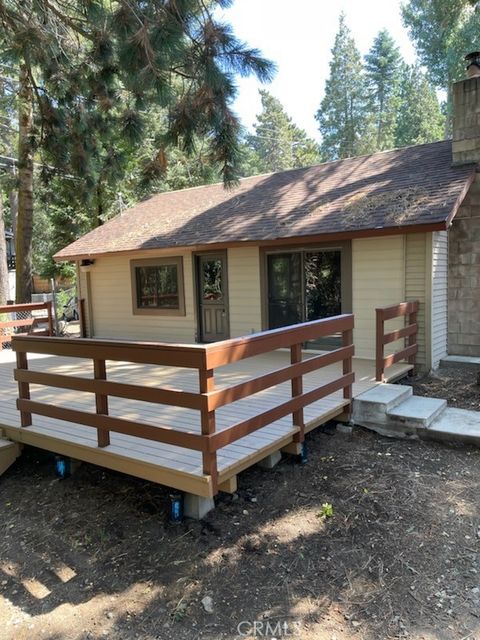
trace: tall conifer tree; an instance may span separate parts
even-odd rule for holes
[[[256,133],[249,138],[250,144],[257,153],[260,171],[271,172],[311,165],[319,162],[320,157],[318,144],[307,136],[306,132],[296,126],[286,112],[279,100],[267,91],[260,91],[262,107],[262,112],[257,116],[257,120],[254,126]]]
[[[399,103],[398,104],[402,60],[397,46],[387,30],[382,30],[377,35],[369,52],[365,57],[365,72],[368,89],[368,107],[373,123],[374,148],[378,151],[393,148],[395,141],[395,126]]]
[[[367,112],[367,94],[361,57],[346,21],[345,14],[341,12],[338,31],[335,38],[330,65],[330,74],[325,85],[325,95],[315,116],[319,124],[319,129],[322,136],[321,150],[325,160],[334,160],[354,156],[368,151],[365,134],[368,123]]]
[[[436,141],[444,138],[445,124],[445,117],[442,113],[436,94],[426,76],[417,65],[404,65],[400,87],[399,108],[396,124],[395,137],[395,146],[399,147]]]

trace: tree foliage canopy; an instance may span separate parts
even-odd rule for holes
[[[403,60],[393,39],[385,29],[379,32],[363,62],[350,32],[345,22],[345,15],[341,14],[338,32],[335,39],[330,66],[330,75],[325,84],[325,94],[316,116],[322,138],[321,151],[326,161],[442,139],[444,135],[444,117],[432,85],[418,66],[409,67]]]
[[[368,91],[368,99],[367,108],[372,120],[374,145],[377,150],[389,149],[395,146],[395,124],[398,105],[401,64],[401,58],[399,50],[390,34],[385,30],[381,30],[374,39],[371,49],[365,57],[365,73]]]
[[[145,170],[145,175],[165,170],[165,150],[173,143],[188,151],[193,151],[196,136],[208,137],[211,162],[218,164],[226,184],[236,180],[239,123],[230,106],[236,91],[234,76],[253,73],[262,80],[270,80],[274,66],[257,51],[237,39],[229,25],[218,22],[211,13],[216,6],[226,7],[231,3],[227,0],[204,3],[200,0],[177,0],[170,2],[159,0],[118,0],[112,3],[101,0],[0,0],[2,62],[8,65],[24,65],[34,92],[37,124],[35,143],[45,152],[54,164],[84,178],[86,189],[90,190],[102,170],[121,171],[123,157],[129,144],[141,144],[145,133],[145,110],[153,104],[165,110],[165,129],[157,141],[157,152]]]
[[[479,3],[474,0],[410,0],[402,6],[402,18],[416,47],[420,63],[428,69],[429,76],[438,88],[449,91],[451,83],[464,77],[464,56],[472,51],[480,50],[480,18]]]
[[[367,103],[367,93],[363,67],[361,57],[346,21],[345,13],[341,12],[339,26],[332,50],[332,58],[330,62],[330,75],[325,84],[325,94],[316,116],[322,138],[321,150],[323,155],[329,159],[339,159],[361,154],[365,151],[363,135],[367,121],[366,107]]]
[[[271,172],[311,165],[320,162],[319,148],[317,143],[308,137],[305,131],[296,126],[286,112],[280,101],[267,91],[260,91],[262,111],[258,116],[254,128],[256,133],[248,138],[248,142],[258,156],[257,164],[260,172]]]

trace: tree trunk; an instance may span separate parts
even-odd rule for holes
[[[8,195],[9,195],[10,212],[12,233],[13,233],[13,242],[16,243],[16,234],[17,236],[16,229],[17,225],[18,203],[18,187],[14,187],[16,188],[10,190]],[[15,173],[16,176],[16,170]]]
[[[26,66],[21,64],[19,80],[19,121],[18,156],[18,206],[16,236],[16,303],[31,302],[32,286],[32,247],[33,225],[33,150],[31,138],[32,134],[33,114],[32,89]]]
[[[3,211],[3,204],[0,196],[0,306],[6,305],[9,295],[9,277],[7,263],[7,247],[5,233],[5,227]]]

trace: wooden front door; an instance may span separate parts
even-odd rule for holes
[[[229,338],[228,299],[226,257],[224,253],[198,254],[196,260],[198,299],[199,337],[201,342],[213,342]]]

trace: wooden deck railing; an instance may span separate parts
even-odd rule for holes
[[[37,335],[42,334],[52,336],[54,332],[53,327],[53,315],[51,302],[46,302],[42,303],[33,303],[19,304],[0,306],[0,350],[2,347],[3,343],[12,341],[13,336],[18,335],[15,330],[22,327],[22,333],[29,334],[35,332]],[[47,326],[44,330],[36,330],[38,324],[46,322]],[[32,315],[36,311],[46,311],[45,315]]]
[[[345,399],[351,400],[354,377],[352,370],[353,342],[353,315],[342,315],[207,345],[183,345],[105,340],[20,337],[13,339],[13,348],[17,354],[17,366],[15,373],[19,391],[17,406],[21,413],[21,426],[26,427],[32,424],[32,413],[96,428],[100,447],[109,446],[111,431],[196,450],[202,453],[204,475],[210,475],[214,494],[218,491],[217,450],[289,414],[297,430],[295,440],[302,443],[304,436],[304,407],[341,389]],[[171,389],[147,387],[108,380],[106,361],[116,361],[197,369],[199,373],[199,393]],[[109,415],[108,396],[199,410],[201,430],[197,431],[180,431],[170,427],[150,425]],[[274,386],[291,381],[291,396],[279,405],[221,430],[216,429],[215,411],[219,408]],[[222,388],[215,389],[215,368],[272,351],[289,347],[291,354],[289,365],[251,379]],[[55,374],[28,370],[27,353],[38,353],[92,359],[94,366],[94,376],[90,379],[68,375]],[[95,394],[97,412],[93,413],[34,401],[30,397],[30,383]],[[331,381],[307,392],[303,392],[303,375],[337,362],[343,362],[342,374]],[[337,333],[342,333],[342,346],[330,352],[302,360],[302,343]]]
[[[417,316],[419,308],[419,301],[411,301],[376,309],[376,380],[383,382],[385,369],[397,362],[407,359],[409,363],[415,366],[415,356],[418,351],[417,336],[418,331]],[[408,345],[390,355],[385,356],[384,351],[385,345],[396,341],[403,338],[408,338]],[[385,333],[385,321],[404,316],[405,320],[405,326],[399,329]]]

